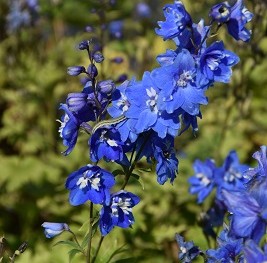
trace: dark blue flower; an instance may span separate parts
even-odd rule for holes
[[[243,247],[243,239],[241,238],[237,238],[239,239],[234,238],[229,235],[228,229],[224,229],[220,234],[217,240],[218,245],[218,249],[208,249],[206,253],[208,258],[207,262],[210,263],[215,263],[219,262],[224,263],[234,263],[238,261],[238,262],[243,263],[244,261],[243,256],[242,258],[241,254]]]
[[[94,134],[91,137],[89,142],[90,148],[90,157],[93,162],[96,162],[103,158],[107,161],[122,161],[124,157],[123,147],[124,143],[121,140],[119,132],[114,128],[107,128],[103,127],[96,130]]]
[[[188,180],[191,185],[189,191],[192,194],[197,194],[198,196],[198,203],[202,203],[205,199],[211,192],[215,186],[215,184],[214,171],[216,167],[214,161],[210,159],[208,159],[204,162],[199,161],[201,160],[196,160],[194,163],[193,167],[195,172],[195,175],[189,178],[189,180]]]
[[[205,50],[200,59],[200,67],[202,72],[210,81],[215,82],[213,81],[220,82],[224,82],[226,83],[230,81],[230,76],[231,78],[232,72],[231,67],[238,63],[239,59],[237,55],[236,55],[232,52],[224,49],[224,45],[222,41],[219,41],[215,42],[207,48]]]
[[[164,184],[169,178],[171,183],[173,183],[173,182],[176,177],[178,170],[178,160],[176,157],[176,153],[174,147],[174,139],[172,136],[168,136],[163,140],[159,138],[153,142],[152,147],[154,153],[154,157],[157,163],[156,167],[157,179],[157,180],[159,184]]]
[[[47,238],[51,238],[55,237],[55,236],[60,234],[64,231],[68,231],[70,230],[69,226],[65,223],[59,223],[49,222],[45,222],[40,226],[44,227],[44,231],[45,235]]]
[[[179,250],[178,256],[179,260],[183,263],[190,263],[201,253],[200,249],[196,246],[194,244],[192,241],[188,242],[184,241],[184,239],[181,235],[177,234],[175,236],[178,246]]]
[[[66,182],[66,188],[70,190],[70,194],[69,199],[70,204],[75,206],[83,204],[89,200],[95,204],[104,204],[105,202],[109,203],[110,195],[110,188],[115,184],[115,180],[113,175],[109,172],[99,167],[88,164],[87,166],[83,166],[78,170],[70,174]]]
[[[213,19],[219,23],[224,23],[228,21],[229,21],[230,17],[231,9],[231,7],[228,2],[222,2],[224,3],[220,3],[213,6],[210,11],[210,14],[209,14],[212,18]]]
[[[247,263],[253,263],[257,262],[258,263],[262,263],[267,262],[267,244],[264,245],[264,250],[261,249],[254,241],[250,239],[245,242],[244,249],[244,257]]]
[[[60,136],[63,140],[63,144],[68,147],[62,154],[66,155],[70,154],[74,147],[77,141],[78,134],[79,128],[81,123],[68,108],[66,104],[61,104],[60,108],[58,109],[61,109],[65,111],[65,113],[60,122],[61,124],[60,128],[59,129]]]
[[[174,4],[170,4],[166,5],[163,9],[165,18],[166,18],[166,21],[159,21],[158,24],[160,28],[156,28],[155,30],[158,35],[162,37],[163,37],[164,40],[171,39],[181,34],[187,27],[191,27],[192,23],[191,17],[185,9],[184,6],[181,1],[175,1]]]
[[[99,225],[102,236],[106,235],[116,226],[123,228],[127,228],[131,226],[134,222],[134,218],[132,212],[132,208],[139,203],[140,199],[135,195],[129,192],[121,190],[121,191],[111,194],[110,203],[104,204],[100,212],[100,220]]]
[[[220,23],[225,23],[227,27],[229,34],[237,40],[247,41],[250,39],[251,35],[251,31],[244,27],[252,19],[253,15],[252,13],[248,11],[248,10],[243,4],[243,0],[237,0],[234,6],[230,7],[228,3],[226,2],[219,4],[218,4],[211,9],[210,16],[216,21]]]

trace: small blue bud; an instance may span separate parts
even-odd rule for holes
[[[92,77],[90,78],[94,78],[98,75],[98,71],[95,65],[94,64],[90,64],[87,69],[88,74]]]
[[[80,42],[78,46],[79,49],[82,50],[88,50],[89,48],[89,41],[88,40],[84,40]]]
[[[62,233],[64,231],[70,231],[70,230],[69,226],[65,223],[59,223],[45,222],[40,226],[44,227],[44,231],[45,235],[47,238],[51,238]]]
[[[91,26],[89,25],[85,27],[85,31],[88,33],[90,33],[94,31],[94,28]]]
[[[115,89],[116,88],[114,82],[111,80],[106,80],[98,82],[97,87],[100,92],[104,94],[111,94]]]
[[[143,18],[147,18],[151,16],[151,10],[149,6],[145,3],[143,3],[141,2],[137,4],[136,9],[138,16]]]
[[[123,75],[120,75],[116,81],[116,83],[121,83],[128,79],[128,76],[125,74],[121,74]]]
[[[93,55],[93,59],[94,59],[96,63],[101,63],[104,59],[104,57],[102,53],[100,52],[95,52]]]
[[[66,102],[70,111],[75,112],[76,112],[80,110],[86,105],[87,101],[87,97],[89,96],[85,93],[69,93],[67,98]]]
[[[112,59],[111,58],[111,62],[118,64],[122,63],[123,62],[123,58],[121,57],[116,57]]]
[[[69,75],[74,76],[78,76],[80,74],[85,72],[85,68],[82,66],[71,66],[73,67],[68,67],[67,72]]]

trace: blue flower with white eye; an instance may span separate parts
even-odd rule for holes
[[[70,174],[66,182],[66,189],[70,190],[69,201],[71,205],[75,206],[83,204],[89,200],[95,204],[101,204],[108,203],[110,199],[110,189],[114,186],[115,182],[114,176],[109,172],[99,167],[88,164],[88,165],[82,167],[78,170]]]
[[[243,0],[237,0],[234,6],[230,6],[227,1],[216,5],[212,8],[210,12],[210,16],[216,21],[221,24],[223,23],[226,24],[229,34],[237,40],[248,41],[250,41],[249,40],[251,36],[251,31],[244,27],[252,19],[253,15],[243,4]]]
[[[74,147],[77,141],[78,133],[81,122],[69,109],[66,104],[61,104],[59,109],[61,109],[65,111],[64,115],[60,121],[61,125],[58,131],[59,131],[60,136],[63,140],[63,144],[68,147],[62,154],[66,155],[70,154]]]
[[[139,197],[129,192],[121,190],[121,191],[112,194],[109,203],[104,204],[100,212],[100,220],[99,225],[102,236],[106,235],[116,226],[123,228],[127,228],[131,226],[134,222],[134,218],[132,212],[132,208],[140,202]]]
[[[244,164],[240,164],[239,161],[237,153],[234,151],[230,151],[230,152],[226,158],[222,167],[216,169],[215,174],[216,174],[215,179],[216,177],[216,184],[218,188],[217,191],[217,198],[221,200],[223,200],[221,193],[222,189],[225,189],[229,191],[240,191],[245,189],[245,184],[248,180],[244,177],[244,173],[248,168],[249,166]]]
[[[191,115],[195,115],[199,114],[199,108],[200,104],[207,104],[208,102],[206,97],[204,93],[209,84],[209,83],[202,73],[199,70],[196,66],[196,63],[192,55],[186,49],[182,49],[174,60],[173,64],[164,66],[156,69],[152,71],[151,75],[155,83],[156,83],[160,90],[158,97],[158,105],[159,110],[165,111],[170,114],[175,112],[177,110],[183,110]]]
[[[236,55],[232,52],[224,49],[224,45],[222,41],[217,41],[212,44],[207,48],[205,50],[203,54],[201,55],[200,60],[200,67],[202,72],[210,81],[214,82],[224,82],[226,83],[230,81],[230,76],[231,78],[232,72],[231,67],[238,63],[239,59],[237,55]]]
[[[44,227],[44,232],[46,237],[48,238],[52,238],[60,234],[64,231],[70,231],[70,230],[69,226],[65,223],[59,223],[49,222],[45,222],[40,226]]]
[[[137,122],[130,128],[134,133],[139,134],[150,129],[151,129],[158,133],[159,137],[164,138],[168,134],[175,136],[177,132],[180,127],[179,120],[177,116],[176,112],[169,114],[165,111],[160,109],[161,106],[158,103],[158,99],[160,91],[156,83],[152,77],[150,72],[145,72],[142,81],[135,84],[131,86],[126,89],[126,93],[128,100],[130,103],[129,109],[125,112],[125,116],[129,119],[133,119]]]
[[[216,168],[214,161],[210,159],[208,159],[204,162],[200,161],[201,160],[196,160],[193,165],[194,170],[195,172],[194,176],[190,177],[188,181],[190,183],[190,187],[189,192],[192,194],[197,194],[198,196],[198,203],[202,203],[211,192],[216,185],[215,184],[214,172]]]
[[[111,127],[107,128],[103,127],[96,130],[94,134],[91,137],[89,141],[90,149],[90,157],[93,162],[97,162],[101,159],[103,158],[107,161],[122,161],[124,157],[124,153],[123,148],[124,143],[121,140],[119,132],[114,128]]]
[[[177,244],[178,244],[179,251],[178,255],[179,259],[182,263],[190,263],[201,253],[200,249],[196,246],[195,245],[192,241],[186,242],[182,236],[178,234],[175,235],[175,236]]]
[[[163,9],[165,18],[166,18],[166,21],[159,21],[158,24],[160,28],[155,28],[156,34],[157,34],[163,38],[164,40],[171,39],[179,35],[189,27],[190,28],[192,24],[192,21],[190,15],[189,15],[181,1],[175,1],[174,4],[170,4],[166,5]]]

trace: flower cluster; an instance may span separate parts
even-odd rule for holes
[[[267,220],[267,194],[266,190],[267,184],[267,146],[261,146],[260,150],[252,155],[258,162],[258,166],[254,168],[245,167],[245,165],[239,164],[236,153],[232,151],[227,157],[222,167],[217,168],[211,160],[207,160],[203,163],[199,161],[195,161],[194,168],[197,174],[189,179],[190,184],[191,182],[190,193],[198,193],[198,201],[202,202],[210,192],[212,188],[217,187],[215,199],[215,206],[208,211],[205,216],[204,233],[211,235],[213,228],[223,224],[223,218],[227,211],[230,213],[228,217],[229,226],[225,225],[217,240],[218,247],[214,249],[209,249],[203,254],[207,262],[211,263],[216,262],[265,262],[267,258],[266,249],[266,244],[261,248],[263,238],[266,234]],[[190,247],[195,247],[192,242],[185,242],[186,244],[190,243]],[[178,238],[178,245],[181,246],[182,241]],[[194,258],[201,253],[193,254]],[[222,219],[218,221],[218,216]],[[184,260],[181,262],[189,262]]]
[[[243,7],[242,1],[238,1],[233,7],[226,3],[219,4],[212,8],[210,14],[212,21],[206,26],[203,18],[196,24],[181,2],[177,1],[164,7],[164,15],[166,20],[158,22],[157,34],[165,40],[172,40],[177,47],[173,50],[168,50],[163,54],[158,55],[157,59],[159,66],[151,71],[144,72],[141,80],[131,79],[123,82],[99,79],[98,64],[103,62],[102,46],[92,41],[82,41],[78,46],[80,50],[86,51],[89,57],[89,63],[88,67],[80,66],[73,66],[68,68],[68,74],[72,76],[84,75],[82,91],[68,94],[66,101],[59,108],[65,112],[60,121],[59,132],[66,149],[62,154],[69,155],[75,147],[80,129],[88,134],[89,157],[92,164],[88,164],[70,174],[66,182],[66,187],[70,192],[69,200],[71,205],[82,205],[88,201],[101,206],[99,214],[99,225],[102,236],[106,235],[116,226],[124,228],[130,227],[134,222],[132,208],[138,204],[140,200],[136,195],[125,190],[128,180],[132,176],[136,164],[142,157],[146,157],[148,164],[155,164],[158,184],[164,184],[169,180],[172,184],[178,171],[178,161],[174,147],[174,139],[192,126],[194,131],[198,130],[197,118],[203,118],[199,106],[208,104],[206,91],[217,82],[229,83],[232,73],[232,67],[238,63],[239,59],[237,55],[226,49],[222,41],[210,42],[211,31],[216,26],[225,24],[230,34],[236,39],[247,41],[249,37],[249,31],[244,26],[251,19],[252,14]],[[242,177],[242,173],[247,167],[239,164],[236,154],[232,151],[222,167],[217,168],[211,160],[202,163],[198,160],[195,164],[196,174],[191,180],[192,185],[191,192],[198,193],[199,202],[203,201],[215,186],[218,188],[217,195],[218,199],[222,201],[223,190],[231,191],[235,185],[241,190],[246,179]],[[101,160],[108,162],[115,162],[123,168],[119,173],[125,175],[125,182],[117,193],[111,191],[116,182],[113,174],[95,164]],[[117,21],[109,25],[110,34],[114,37],[121,38],[121,23]],[[113,59],[112,63],[118,63],[118,59]]]

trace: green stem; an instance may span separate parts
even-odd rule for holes
[[[92,236],[92,231],[93,215],[93,204],[94,203],[90,202],[90,206],[89,219],[89,239],[88,243],[87,254],[86,263],[90,263],[91,261],[90,256],[91,258],[91,252]]]
[[[129,180],[136,165],[139,160],[139,158],[149,138],[151,134],[151,133],[150,131],[144,139],[144,142],[141,146],[138,152],[135,157],[135,158],[128,171],[126,174],[125,182],[124,183],[122,187],[121,188],[123,191],[126,186]],[[133,156],[132,154],[131,158],[132,160],[132,156]]]
[[[96,251],[91,263],[94,263],[96,259],[100,249],[102,243],[104,239],[104,236],[101,236],[100,240],[97,247]]]

